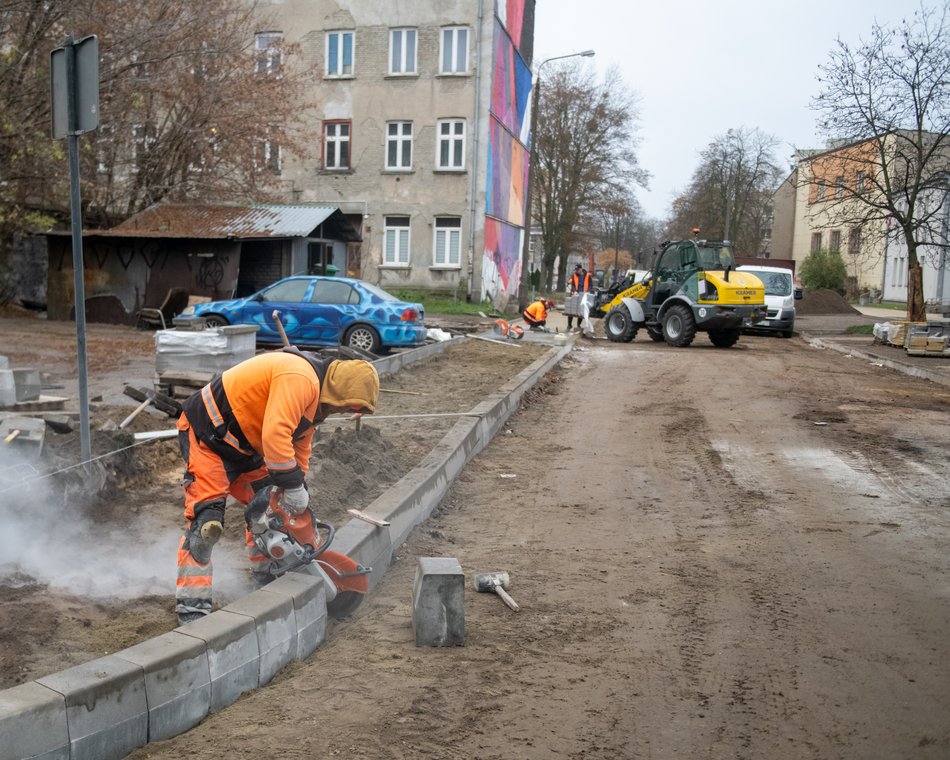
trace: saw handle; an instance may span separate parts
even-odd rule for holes
[[[508,593],[501,584],[497,584],[493,586],[495,592],[504,602],[508,606],[514,611],[517,612],[520,610],[520,606],[515,601]]]

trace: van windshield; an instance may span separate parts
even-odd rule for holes
[[[759,270],[744,270],[758,277],[763,283],[766,296],[788,296],[792,294],[792,278],[789,273],[777,272],[771,272]]]

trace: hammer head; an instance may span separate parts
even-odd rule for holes
[[[496,587],[509,588],[510,581],[508,572],[493,572],[491,573],[479,574],[474,576],[473,583],[475,590],[479,592],[493,592]]]

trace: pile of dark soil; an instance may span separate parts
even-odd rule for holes
[[[852,306],[838,293],[829,289],[819,289],[814,291],[805,291],[803,299],[795,303],[797,315],[859,314],[860,312]]]

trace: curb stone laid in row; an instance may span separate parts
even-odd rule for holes
[[[113,654],[0,692],[0,760],[105,760],[122,758],[145,743],[166,739],[189,730],[208,715],[234,702],[241,694],[267,684],[287,663],[310,656],[324,640],[327,619],[326,593],[322,580],[309,574],[290,573],[206,617]],[[395,549],[405,542],[413,528],[427,519],[467,463],[484,448],[518,407],[524,394],[572,349],[572,343],[557,345],[471,411],[474,416],[461,418],[419,465],[364,510],[391,524],[382,528],[354,518],[336,532],[333,548],[374,569],[369,578],[370,590],[379,583],[389,566]],[[465,337],[384,358],[374,363],[383,377],[412,362],[426,359]]]

